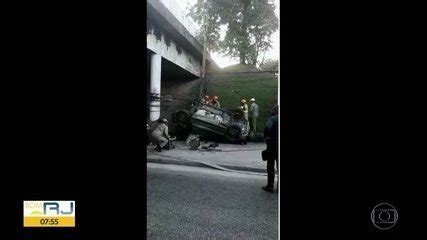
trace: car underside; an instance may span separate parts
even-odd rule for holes
[[[235,142],[245,142],[249,132],[247,121],[236,112],[221,108],[217,108],[210,106],[201,104],[197,104],[189,110],[179,110],[174,113],[173,120],[177,123],[179,127],[186,129],[192,134],[199,135],[202,139],[209,140]]]

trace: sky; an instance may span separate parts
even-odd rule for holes
[[[228,56],[218,53],[214,52],[210,53],[210,54],[213,59],[221,68],[235,64],[239,64],[239,59],[234,59]],[[279,30],[272,35],[272,47],[265,55],[265,59],[278,59],[280,51],[279,50]],[[190,6],[194,5],[197,1],[198,0],[175,0],[175,1],[181,9],[182,10],[186,13],[188,13],[188,6]],[[274,0],[275,5],[276,7],[275,12],[279,19],[280,21],[279,8],[279,0]],[[279,28],[280,30],[280,26],[279,24]]]

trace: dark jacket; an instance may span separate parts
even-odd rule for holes
[[[278,143],[279,134],[278,131],[278,117],[279,116],[275,115],[274,116],[270,116],[267,121],[264,131],[264,136],[267,146],[267,151],[270,158],[278,159],[278,152],[279,148]]]

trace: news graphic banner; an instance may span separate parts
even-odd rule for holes
[[[24,227],[75,227],[75,201],[24,201],[23,205],[24,221]]]

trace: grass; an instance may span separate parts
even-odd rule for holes
[[[236,64],[234,65],[233,65],[226,67],[222,69],[221,68],[221,72],[231,72],[229,73],[236,72],[246,72],[257,71],[259,70],[254,67],[243,64]]]
[[[278,102],[278,83],[277,78],[271,75],[249,73],[239,74],[240,75],[228,76],[225,75],[220,77],[216,76],[214,79],[207,81],[207,94],[210,96],[218,96],[220,101],[221,107],[230,108],[237,108],[240,104],[240,100],[244,98],[250,107],[249,99],[254,98],[259,106],[260,115],[257,120],[257,132],[262,132],[266,121],[269,116],[269,110]]]

